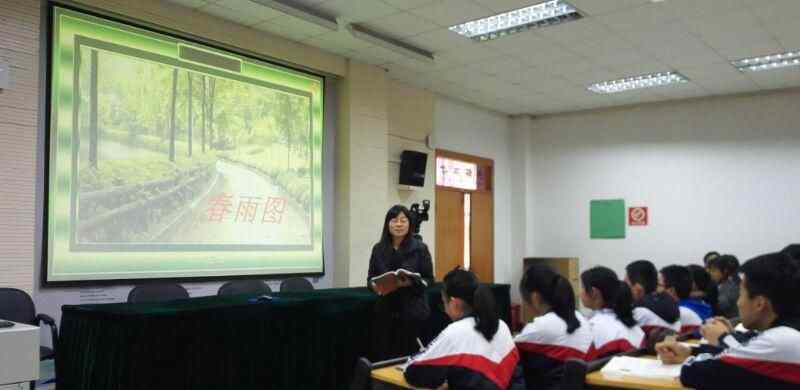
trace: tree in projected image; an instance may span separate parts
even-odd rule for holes
[[[216,238],[227,242],[236,240],[235,233],[228,236],[200,231],[209,222],[201,211],[206,203],[226,193],[236,197],[289,199],[285,209],[289,216],[280,220],[291,231],[308,231],[310,224],[311,194],[311,122],[309,97],[209,74],[204,74],[103,51],[84,49],[80,51],[78,78],[79,182],[79,242],[98,242],[201,241]],[[254,187],[265,193],[250,193]],[[237,222],[233,214],[230,222]]]

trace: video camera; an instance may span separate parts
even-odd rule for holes
[[[411,214],[409,218],[411,232],[416,239],[422,240],[422,236],[419,234],[421,223],[429,220],[430,200],[423,200],[421,208],[419,203],[413,203],[409,210]]]

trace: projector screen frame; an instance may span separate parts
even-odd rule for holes
[[[41,91],[45,94],[41,100],[44,108],[41,112],[39,130],[43,147],[40,151],[42,179],[37,182],[43,187],[40,192],[41,212],[37,214],[37,223],[42,239],[41,244],[37,246],[40,251],[40,285],[44,288],[125,285],[159,282],[206,282],[251,279],[275,280],[298,276],[320,278],[326,275],[326,255],[332,233],[328,232],[332,214],[328,208],[330,200],[326,190],[332,187],[333,179],[331,172],[326,166],[332,157],[329,142],[333,142],[334,136],[328,134],[330,126],[328,120],[331,108],[327,99],[332,93],[327,87],[336,80],[336,76],[323,73],[310,68],[282,61],[208,39],[172,30],[167,27],[88,6],[62,2],[45,0],[41,37],[42,49]],[[321,168],[320,205],[319,218],[322,218],[320,243],[321,249],[321,266],[319,272],[277,273],[196,276],[183,276],[74,280],[48,280],[49,232],[48,226],[50,194],[51,118],[53,109],[52,88],[53,70],[54,20],[56,7],[81,13],[139,29],[226,52],[268,65],[306,74],[320,80],[320,95],[325,103],[322,107],[322,134],[319,151]]]

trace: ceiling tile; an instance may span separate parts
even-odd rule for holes
[[[288,18],[280,18],[276,19],[273,19],[254,25],[253,28],[271,33],[297,41],[301,41],[311,37],[321,35],[329,31],[313,24],[299,21],[284,21]]]
[[[684,17],[695,17],[712,15],[729,12],[733,10],[745,8],[748,0],[669,0],[664,3],[665,7],[673,8],[676,12]]]
[[[520,71],[527,66],[520,61],[511,57],[501,57],[479,62],[468,66],[469,69],[493,76],[496,75]]]
[[[199,8],[200,11],[211,14],[242,25],[251,26],[268,19],[268,17],[262,17],[270,14],[269,12],[261,14],[256,12],[251,13],[247,12],[239,11],[224,7],[215,4],[211,4]],[[272,13],[270,17],[275,17]],[[257,7],[254,3],[253,7]]]
[[[352,37],[348,31],[339,30],[340,31],[315,37],[301,41],[304,43],[325,49],[343,49],[356,51],[372,47],[370,44]]]
[[[398,9],[407,10],[417,8],[431,4],[436,2],[439,0],[382,0],[386,3]]]
[[[773,89],[788,88],[800,86],[800,72],[797,67],[791,67],[787,68],[784,68],[766,71],[749,73],[749,75],[757,85],[764,89]]]
[[[746,73],[742,73],[737,70],[727,62],[723,62],[695,67],[685,67],[678,70],[693,82],[712,94],[724,94],[758,90],[759,86],[750,79]]]
[[[405,12],[402,12],[367,21],[364,24],[371,29],[394,38],[405,38],[431,31],[441,28],[439,26],[421,17]]]
[[[627,63],[608,67],[612,74],[613,79],[652,73],[656,73],[662,71],[675,70],[679,70],[674,67],[655,60],[644,60],[642,61]]]
[[[530,66],[538,66],[555,63],[576,62],[585,60],[585,58],[563,47],[556,45],[550,45],[545,47],[540,47],[534,50],[521,50],[514,56],[521,60],[524,63]]]
[[[209,2],[206,0],[168,0],[168,2],[181,5],[185,7],[192,8],[197,8],[205,5]]]
[[[569,0],[575,7],[589,15],[602,15],[617,11],[629,9],[648,4],[651,0],[604,0],[600,1],[596,0]]]
[[[266,6],[254,2],[250,0],[224,0],[220,1],[216,1],[216,4],[240,13],[245,13],[261,20],[267,20],[284,16],[285,14]]]
[[[666,6],[667,2],[657,3],[648,3],[644,5],[607,14],[597,17],[598,21],[616,31],[624,33],[634,33],[638,31],[645,31],[653,27],[654,25],[665,24],[679,19],[681,15],[675,10]]]
[[[405,41],[421,48],[434,52],[444,51],[453,47],[471,43],[472,41],[446,29],[442,28],[434,31],[424,33],[403,39]]]
[[[355,58],[369,64],[380,65],[395,62],[404,56],[400,54],[381,47],[370,47],[365,49],[360,49],[355,52],[352,58]]]
[[[697,97],[707,95],[708,93],[703,87],[691,82],[669,85],[653,89],[653,93],[668,99],[677,99]]]
[[[432,21],[440,26],[445,27],[487,16],[493,13],[491,9],[480,5],[469,0],[440,0],[435,2],[409,11],[414,14]]]
[[[615,34],[607,27],[593,18],[584,18],[578,20],[547,27],[536,30],[537,34],[545,38],[559,43],[568,45],[582,42],[595,40],[600,37],[615,36]]]
[[[768,24],[764,27],[773,34],[785,50],[795,50],[800,49],[800,24],[795,20],[788,22],[779,22]]]
[[[492,10],[493,12],[498,13],[506,12],[512,10],[526,7],[532,5],[544,2],[546,0],[474,0],[478,3],[483,6]]]
[[[686,18],[683,22],[689,31],[697,36],[713,48],[720,50],[735,48],[750,47],[756,48],[765,43],[772,41],[772,47],[777,43],[754,15],[749,10],[744,9],[723,14],[701,17]]]
[[[766,23],[796,22],[800,17],[800,2],[796,0],[770,0],[768,1],[749,1],[748,6],[757,17]]]
[[[464,45],[454,47],[450,50],[436,53],[436,59],[446,62],[462,64],[472,64],[494,58],[498,58],[502,56],[502,53],[479,44],[468,43]]]
[[[378,0],[330,0],[322,3],[313,7],[325,12],[352,22],[361,22],[370,19],[380,18],[398,12],[398,9],[390,6]]]
[[[715,49],[721,56],[729,60],[734,60],[749,57],[766,55],[784,52],[783,47],[774,38],[768,38],[760,42],[751,42],[737,46],[731,46]]]

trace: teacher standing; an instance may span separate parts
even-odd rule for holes
[[[428,247],[411,233],[410,224],[411,214],[407,208],[401,205],[394,205],[386,214],[380,241],[373,247],[370,259],[367,285],[372,289],[369,279],[387,272],[402,269],[420,274],[424,280],[406,279],[400,283],[400,288],[384,296],[380,296],[376,305],[375,329],[376,333],[373,339],[373,359],[382,359],[412,354],[418,350],[417,339],[421,329],[430,312],[425,293],[426,282],[429,286],[433,281],[432,262]]]

